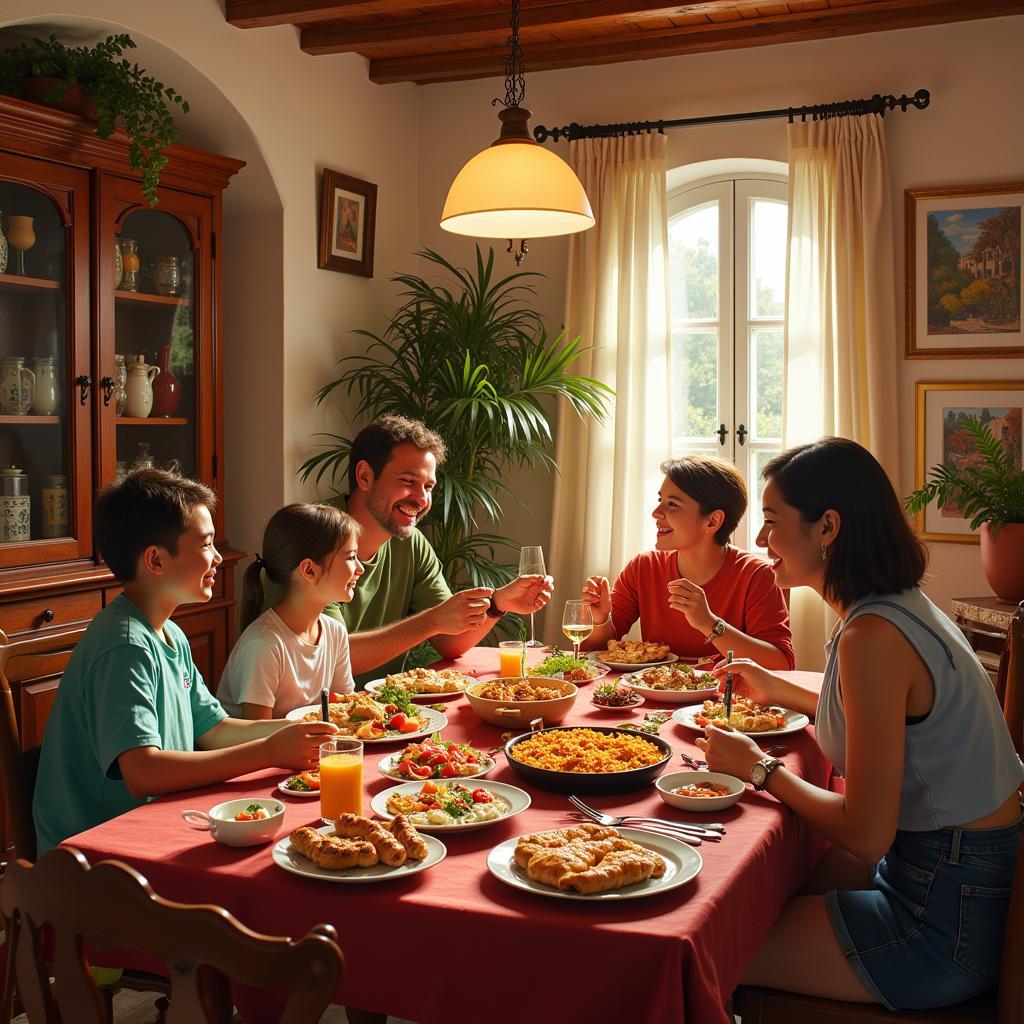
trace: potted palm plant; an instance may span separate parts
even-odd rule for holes
[[[579,338],[549,337],[540,318],[526,303],[533,291],[526,280],[540,275],[518,272],[495,281],[493,249],[485,258],[477,247],[475,270],[457,268],[432,250],[418,254],[449,276],[452,284],[433,285],[420,275],[404,274],[393,279],[403,287],[402,302],[381,334],[359,331],[370,343],[366,353],[341,360],[344,371],[317,394],[318,405],[340,387],[358,398],[353,419],[365,421],[390,412],[420,420],[443,436],[449,452],[438,474],[432,511],[421,526],[437,551],[450,586],[500,586],[515,576],[516,567],[502,563],[497,553],[516,544],[511,539],[481,525],[481,520],[500,530],[504,500],[513,495],[506,482],[510,467],[555,468],[547,407],[552,399],[563,399],[577,414],[602,420],[614,392],[600,381],[571,373],[571,367],[588,349]],[[301,477],[336,482],[346,467],[351,438],[326,433],[327,447],[302,463]]]
[[[973,441],[980,460],[961,468],[946,464],[934,465],[929,472],[930,480],[906,499],[907,510],[915,514],[923,511],[930,502],[937,501],[940,506],[955,503],[973,531],[980,529],[982,567],[990,587],[999,599],[1011,602],[1024,601],[1024,472],[1016,470],[1007,446],[975,417],[967,417],[961,425]]]
[[[166,149],[180,137],[171,114],[174,105],[187,114],[189,106],[181,95],[121,56],[124,52],[137,46],[128,34],[113,35],[92,47],[68,47],[52,35],[46,40],[36,38],[0,52],[0,93],[68,109],[96,122],[96,135],[107,139],[118,126],[129,134],[129,166],[141,172],[143,193],[150,205],[156,206],[160,173],[167,162]]]

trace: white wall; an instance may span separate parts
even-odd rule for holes
[[[0,26],[21,33],[54,31],[63,39],[90,43],[112,31],[128,31],[140,46],[132,58],[178,88],[192,103],[192,112],[179,120],[183,141],[249,161],[225,194],[225,367],[227,523],[229,541],[251,552],[258,547],[266,517],[280,504],[314,491],[300,485],[294,471],[314,449],[314,432],[342,428],[338,416],[313,407],[316,390],[334,374],[336,359],[355,350],[352,328],[378,326],[394,299],[390,276],[415,248],[418,104],[414,85],[379,88],[368,81],[365,62],[355,54],[313,58],[301,52],[293,28],[242,30],[227,25],[220,0],[182,0],[129,4],[119,0],[48,0],[3,0]],[[378,183],[375,275],[372,280],[316,268],[319,177],[323,166]]]
[[[886,119],[893,197],[899,319],[893,330],[893,347],[903,352],[903,192],[905,188],[1024,179],[1024,151],[1019,103],[1024,91],[1024,63],[1018,58],[1024,39],[1024,16],[600,67],[527,74],[527,106],[534,111],[533,124],[556,125],[682,117],[793,106],[929,88],[933,104],[928,110],[889,114]],[[436,223],[447,188],[462,163],[496,136],[497,121],[489,100],[502,92],[498,79],[427,87],[420,91],[420,240],[450,255],[465,257],[473,244],[440,231]],[[783,120],[672,130],[669,134],[669,166],[711,159],[741,157],[786,160],[786,126]],[[914,383],[918,380],[1024,378],[1024,359],[900,361],[901,490],[907,494],[914,486]],[[929,594],[944,607],[953,596],[988,593],[975,545],[932,544]],[[560,324],[564,304],[566,241],[557,239],[533,242],[525,267],[548,274],[538,305],[550,324]],[[522,485],[532,509],[516,516],[511,529],[527,535],[549,520],[551,483],[535,478]]]

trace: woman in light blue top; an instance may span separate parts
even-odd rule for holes
[[[818,742],[846,779],[843,794],[807,784],[741,734],[709,726],[702,741],[710,768],[748,779],[794,810],[833,844],[805,888],[787,904],[742,981],[827,998],[880,1003],[890,1009],[925,1008],[959,1003],[993,986],[997,976],[1022,820],[1019,791],[1024,772],[987,676],[956,626],[918,590],[926,565],[925,548],[910,529],[891,484],[877,461],[863,447],[842,438],[828,438],[783,452],[765,467],[764,526],[758,543],[768,548],[780,587],[808,586],[820,593],[841,619],[829,643],[821,696],[747,661],[733,663],[735,688],[760,703],[782,705],[814,716]]]

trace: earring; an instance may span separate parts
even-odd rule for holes
[[[826,561],[828,549],[827,545],[823,543],[821,546],[821,555],[822,561]]]

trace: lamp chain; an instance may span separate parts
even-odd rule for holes
[[[523,55],[519,40],[520,0],[512,0],[511,25],[511,33],[507,40],[509,52],[503,59],[505,71],[505,97],[502,105],[507,108],[520,106],[525,98],[525,67]]]

